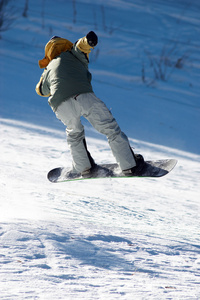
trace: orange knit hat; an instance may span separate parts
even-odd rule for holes
[[[44,68],[47,67],[47,66],[51,60],[60,55],[61,53],[71,49],[73,45],[73,43],[66,39],[55,36],[50,39],[50,41],[46,44],[45,49],[45,57],[41,60],[38,61],[39,66],[40,68]]]

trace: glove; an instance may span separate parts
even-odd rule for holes
[[[96,46],[98,42],[98,38],[96,34],[92,31],[90,31],[86,36],[88,44],[92,47],[95,47]]]

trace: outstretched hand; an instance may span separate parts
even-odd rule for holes
[[[96,46],[98,42],[98,38],[96,34],[92,31],[90,31],[86,36],[88,44],[92,47],[95,47]]]

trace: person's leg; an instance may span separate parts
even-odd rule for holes
[[[77,97],[77,101],[81,107],[81,113],[91,124],[96,130],[105,135],[106,135],[113,154],[116,160],[119,164],[121,169],[124,170],[134,167],[136,164],[133,153],[130,146],[127,136],[123,133],[111,113],[106,106],[100,99],[96,97],[94,93],[85,93],[87,94],[82,94]]]
[[[91,156],[87,149],[85,138],[85,134],[83,125],[82,125],[80,120],[81,112],[80,108],[77,102],[74,98],[70,98],[59,106],[55,114],[56,114],[57,118],[63,122],[67,126],[66,130],[67,136],[67,141],[71,152],[73,163],[73,168],[79,173],[91,168],[94,163],[94,161]]]

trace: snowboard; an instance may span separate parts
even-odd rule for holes
[[[160,160],[145,161],[144,165],[141,171],[137,175],[131,176],[125,176],[120,169],[118,163],[104,164],[97,165],[91,177],[87,178],[80,175],[82,174],[72,173],[69,168],[63,167],[59,167],[52,170],[48,172],[47,177],[49,181],[54,183],[70,181],[78,180],[82,180],[98,178],[121,178],[144,177],[161,177],[167,174],[175,167],[177,163],[177,159],[164,159]]]

